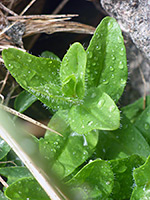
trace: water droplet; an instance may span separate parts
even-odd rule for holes
[[[91,51],[90,52],[88,51],[89,58],[92,58],[93,55]]]
[[[110,71],[114,71],[114,69],[111,65],[109,68],[110,68]]]
[[[27,82],[24,80],[22,80],[22,84],[25,86],[27,86]]]
[[[116,108],[117,107],[113,105],[111,106],[110,106],[109,110],[110,112],[114,112]]]
[[[147,123],[145,123],[144,128],[146,130],[148,130],[150,127],[150,125]]]
[[[21,58],[18,54],[17,57],[19,60]]]
[[[113,75],[112,73],[111,78],[114,79],[114,74]]]
[[[47,60],[43,59],[42,62],[43,65],[46,65],[47,64]]]
[[[29,57],[27,60],[29,63],[32,62],[32,59]]]
[[[98,50],[102,49],[100,48],[102,47],[97,45],[96,48]]]
[[[107,180],[106,185],[109,185],[110,183],[110,181],[108,181]]]
[[[122,62],[121,60],[118,67],[120,68],[118,69],[123,69],[124,67],[123,63]]]
[[[88,126],[91,126],[93,123],[93,121],[89,121],[91,122],[88,122]]]
[[[108,81],[104,79],[102,83],[103,84],[105,85],[109,83]]]
[[[113,25],[110,21],[108,24],[108,30],[110,30],[113,26]]]
[[[116,58],[114,55],[111,55],[112,60],[114,61]]]
[[[122,39],[119,35],[118,38],[118,43],[122,43]]]
[[[127,166],[123,165],[119,166],[118,167],[117,172],[120,173],[122,173],[126,171],[127,170]]]
[[[13,65],[9,64],[8,65],[10,69],[13,69]]]
[[[97,63],[93,62],[92,65],[95,66],[96,64]]]
[[[123,56],[124,54],[124,48],[120,48],[122,49],[120,50],[119,54]]]
[[[126,82],[126,80],[124,79],[119,80],[122,82],[120,83],[124,85]]]
[[[86,139],[85,135],[83,135],[83,146],[88,146],[88,143]]]
[[[102,108],[103,104],[104,105],[105,102],[102,98],[98,103],[98,108]]]

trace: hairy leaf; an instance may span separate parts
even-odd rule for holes
[[[142,200],[150,199],[150,158],[149,156],[145,164],[138,168],[133,171],[133,176],[135,180],[135,184],[136,184],[131,197],[131,200],[135,200],[144,199]]]
[[[5,177],[7,177],[7,181],[8,185],[11,184],[19,179],[27,177],[32,177],[31,173],[29,171],[26,167],[3,167],[5,168],[0,168],[0,174]]]
[[[92,154],[93,153],[97,143],[98,139],[98,133],[96,132],[90,132],[84,135],[81,135],[77,133],[72,131],[69,126],[69,124],[67,120],[68,119],[67,115],[68,115],[67,111],[63,111],[59,110],[52,118],[50,121],[49,126],[50,127],[58,131],[60,131],[63,136],[63,137],[60,136],[55,134],[48,131],[47,132],[43,140],[42,137],[39,142],[39,148],[42,155],[44,157],[48,160],[49,160],[50,166],[61,178],[65,177],[72,173],[75,169],[86,161]]]
[[[5,65],[10,72],[14,77],[19,84],[26,90],[35,96],[41,101],[48,106],[53,108],[54,109],[58,109],[58,108],[71,106],[74,101],[76,101],[76,99],[64,97],[62,94],[60,83],[59,71],[60,65],[60,61],[55,60],[48,58],[36,57],[27,53],[21,51],[17,49],[13,49],[11,48],[6,50],[4,50],[2,54],[3,54],[3,58],[5,63]]]
[[[81,100],[84,96],[85,86],[85,78],[86,60],[86,53],[83,47],[80,43],[74,43],[69,49],[63,59],[62,62],[60,70],[60,76],[62,83],[62,90],[65,95],[70,96],[76,96],[80,98]]]
[[[148,155],[149,157],[150,151],[150,147],[143,136],[133,124],[122,114],[121,117],[121,124],[120,128],[114,131],[100,131],[99,140],[99,142],[97,146],[97,150],[98,156],[104,159],[110,159],[123,158],[133,154],[136,154],[142,157],[147,158]]]
[[[70,124],[72,129],[78,133],[83,134],[90,131],[94,129],[107,130],[113,130],[118,128],[119,127],[120,113],[117,107],[114,102],[106,93],[102,93],[101,89],[99,88],[91,88],[88,92],[84,100],[83,104],[75,106],[72,107],[69,114],[69,118]]]
[[[99,87],[100,87],[102,91],[107,93],[109,95],[116,101],[119,99],[123,92],[124,88],[126,84],[127,76],[127,71],[126,54],[123,37],[122,36],[121,30],[115,19],[109,17],[105,17],[107,18],[104,18],[96,29],[95,33],[90,42],[89,46],[87,50],[87,78],[88,82],[87,83],[88,87],[94,86]]]
[[[72,189],[75,193],[76,197],[79,197],[76,199],[84,199],[82,200],[91,199],[103,199],[105,200],[109,196],[112,191],[114,179],[114,176],[110,166],[108,163],[102,160],[97,159],[97,160],[91,162],[83,167],[68,183],[69,187],[70,185]]]
[[[111,165],[112,170],[115,175],[114,180],[114,186],[112,192],[110,196],[113,199],[121,200],[125,199],[129,199],[131,195],[132,191],[133,183],[134,185],[133,174],[133,169],[137,168],[138,167],[144,163],[144,160],[140,157],[137,155],[133,155],[126,158],[111,160],[107,162]]]
[[[54,60],[61,61],[60,58],[53,53],[49,51],[46,51],[42,52],[41,56],[47,58],[53,59]]]
[[[29,199],[36,200],[41,200],[41,199],[45,200],[49,200],[49,198],[45,192],[34,178],[23,178],[19,180],[10,185],[5,191],[5,196],[12,200],[16,199],[25,200]]]

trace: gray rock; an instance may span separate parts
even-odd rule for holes
[[[125,43],[127,51],[127,55],[129,67],[129,82],[126,88],[126,93],[129,92],[128,97],[128,101],[131,102],[144,94],[144,86],[140,72],[139,67],[144,75],[146,82],[146,88],[147,94],[150,94],[150,0],[101,0],[101,4],[108,14],[113,17],[117,20],[124,34],[125,38]]]

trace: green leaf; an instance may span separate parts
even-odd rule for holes
[[[150,106],[149,106],[139,115],[134,124],[137,128],[142,134],[148,143],[150,144]]]
[[[129,199],[131,195],[132,191],[133,183],[134,185],[133,177],[132,172],[133,174],[133,169],[137,168],[138,167],[144,163],[143,159],[137,155],[133,155],[131,156],[126,158],[113,160],[108,161],[108,162],[110,165],[112,170],[115,175],[114,182],[114,186],[112,192],[110,196],[113,199],[121,200],[125,199]]]
[[[38,183],[35,179],[31,178],[23,178],[19,180],[12,184],[5,190],[5,194],[9,199],[14,200],[25,200],[29,199],[34,200],[49,200],[49,198],[45,192]]]
[[[31,173],[29,171],[26,167],[3,167],[5,168],[0,168],[0,174],[3,176],[7,177],[7,181],[8,185],[11,184],[19,179],[26,177],[32,177]]]
[[[9,199],[5,197],[3,192],[0,190],[0,199],[3,200],[7,200]]]
[[[114,176],[110,166],[107,162],[98,159],[98,160],[93,161],[88,164],[81,169],[67,184],[74,191],[78,198],[76,199],[101,199],[105,200],[109,196],[112,191],[114,180]],[[80,187],[80,191],[79,189]]]
[[[68,112],[66,111],[59,110],[52,118],[48,126],[55,129],[56,131],[60,131],[63,136],[63,137],[60,136],[48,131],[47,132],[44,138],[45,139],[40,139],[39,144],[39,148],[41,153],[43,157],[49,160],[50,166],[53,170],[55,172],[62,178],[67,176],[73,172],[76,168],[82,164],[91,156],[95,149],[98,139],[98,133],[96,132],[90,132],[84,135],[81,135],[75,132],[74,132],[70,129],[68,121],[67,122],[68,116]]]
[[[132,200],[139,200],[139,199],[143,200],[150,199],[150,156],[149,156],[145,164],[138,168],[133,171],[133,176],[135,180],[135,187],[132,194],[131,199]]]
[[[0,160],[2,160],[9,152],[11,148],[10,147],[0,136]]]
[[[103,92],[105,92],[109,95],[116,101],[119,99],[123,92],[126,82],[128,73],[127,72],[126,53],[125,49],[124,42],[120,28],[115,19],[109,17],[105,17],[101,22],[96,29],[95,33],[90,42],[89,46],[87,50],[87,76],[88,80],[87,85],[89,87],[95,86],[97,87],[99,86]]]
[[[17,110],[17,111],[22,113],[23,112],[33,104],[37,99],[35,96],[25,90],[23,91],[17,96],[15,100],[14,105],[15,110]]]
[[[133,123],[134,123],[139,116],[143,111],[144,110],[143,108],[144,104],[144,100],[145,99],[141,98],[139,99],[133,103],[126,106],[122,108],[121,109],[128,119]],[[146,99],[146,106],[149,106],[150,104],[150,96],[147,96]]]
[[[61,61],[60,58],[53,53],[49,51],[46,51],[42,52],[41,56],[47,58],[53,59],[54,60]]]
[[[145,139],[135,126],[122,114],[121,117],[121,127],[118,129],[114,131],[100,131],[99,136],[99,142],[97,146],[97,156],[102,158],[103,159],[112,159],[128,157],[130,155],[136,154],[142,157],[146,158],[149,156],[150,152],[150,148],[148,144]]]
[[[67,107],[72,105],[72,103],[77,100],[73,98],[65,98],[62,94],[61,90],[59,73],[60,63],[59,61],[48,58],[36,57],[27,53],[24,52],[17,49],[9,48],[11,49],[5,49],[2,53],[5,65],[12,75],[21,86],[26,90],[35,96],[46,105],[55,109]]]
[[[70,47],[63,59],[62,62],[60,70],[60,78],[62,82],[62,90],[65,95],[73,97],[78,96],[81,100],[84,96],[85,88],[85,78],[86,60],[86,53],[82,45],[81,44],[76,42]]]
[[[72,107],[69,114],[69,119],[71,128],[78,133],[83,134],[90,131],[94,129],[107,130],[113,130],[118,128],[119,127],[120,113],[117,107],[114,102],[106,93],[102,93],[101,89],[99,88],[91,88],[88,92],[84,100],[83,104],[75,106]]]

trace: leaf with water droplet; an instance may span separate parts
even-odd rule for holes
[[[81,134],[83,134],[90,131],[94,129],[107,130],[113,130],[118,128],[119,127],[120,117],[120,113],[117,107],[114,102],[107,94],[102,92],[100,88],[91,88],[88,92],[84,100],[83,104],[75,106],[72,107],[69,114],[70,119],[69,121],[72,129],[77,132]],[[88,124],[89,120],[90,121],[94,122],[89,126]]]
[[[144,102],[145,100],[142,98],[139,99],[133,103],[126,106],[122,108],[121,109],[128,119],[133,123],[134,123],[143,111]],[[150,96],[147,96],[146,98],[146,106],[150,106]]]
[[[40,139],[39,142],[39,148],[42,155],[44,157],[49,160],[49,167],[62,178],[67,176],[72,173],[75,169],[86,161],[91,155],[94,151],[97,144],[98,138],[98,132],[88,132],[87,134],[83,135],[79,134],[76,132],[72,131],[70,127],[69,128],[68,117],[68,111],[62,110],[57,111],[50,121],[48,125],[51,128],[59,132],[64,136],[62,137],[53,133],[49,131],[46,132],[45,137]]]
[[[82,45],[81,44],[76,42],[72,45],[71,46],[64,57],[61,64],[60,73],[60,78],[62,82],[62,87],[63,93],[67,96],[76,96],[80,98],[81,100],[84,96],[85,86],[85,78],[86,60],[86,53]]]
[[[135,182],[135,187],[132,193],[132,195],[130,199],[133,200],[145,199],[146,200],[150,199],[150,156],[149,156],[146,161],[145,164],[136,169],[134,169],[133,174],[133,175]]]
[[[49,200],[49,198],[45,192],[41,187],[37,181],[33,178],[23,178],[19,180],[12,184],[7,188],[6,187],[5,193],[6,197],[8,197],[10,199],[19,199],[24,200],[31,199],[42,200],[40,199]]]
[[[126,157],[130,155],[136,154],[142,157],[146,157],[145,158],[150,154],[150,147],[140,131],[133,125],[125,115],[121,114],[120,119],[121,119],[120,123],[121,125],[119,129],[112,131],[100,131],[98,149],[97,148],[98,154],[98,156],[102,158],[103,159],[113,159],[122,158]],[[103,149],[105,149],[105,152],[103,152]]]
[[[110,194],[112,191],[114,179],[114,176],[111,168],[109,164],[105,161],[98,159],[89,163],[82,168],[71,180],[67,182],[68,187],[76,194],[78,192],[78,188],[80,188],[80,192],[77,194],[79,194],[78,199],[107,199],[107,198]]]
[[[144,111],[143,109],[143,112],[139,115],[134,124],[142,134],[150,145],[150,114],[146,114],[149,113],[150,113],[150,105],[146,107]]]
[[[25,167],[17,166],[15,167],[6,167],[0,168],[0,174],[6,177],[7,177],[7,184],[11,184],[16,181],[22,178],[33,177],[29,170]]]
[[[133,174],[132,176],[133,170],[133,169],[138,167],[144,163],[144,161],[140,156],[136,155],[133,155],[126,158],[117,159],[108,161],[108,162],[111,166],[112,170],[115,175],[114,185],[113,188],[112,192],[110,196],[113,199],[120,199],[120,197],[124,197],[124,199],[129,199],[131,195],[132,191],[132,187],[134,183],[133,178]],[[119,184],[119,188],[118,186]]]
[[[59,57],[52,52],[48,51],[43,51],[45,52],[42,52],[41,56],[47,58],[49,58],[53,60],[61,61]]]
[[[87,86],[90,87],[94,86],[98,86],[112,98],[117,102],[120,97],[122,94],[126,83],[128,72],[127,68],[126,55],[125,49],[124,42],[120,28],[115,19],[109,17],[105,17],[101,22],[96,29],[95,33],[90,42],[89,46],[87,50],[87,69],[86,73],[87,73],[86,77],[88,77]],[[95,56],[97,58],[97,62],[94,62],[94,61]],[[97,46],[101,47],[98,50]],[[103,80],[107,80],[107,85],[106,82]],[[93,67],[93,61],[95,64]],[[121,82],[120,81],[120,80],[125,80]],[[97,73],[94,72],[96,71]],[[113,77],[112,75],[113,72]]]
[[[3,58],[5,63],[5,65],[10,72],[14,77],[19,84],[26,90],[35,96],[41,101],[45,104],[53,109],[63,108],[67,108],[73,104],[74,100],[76,101],[77,99],[71,97],[69,98],[65,98],[62,93],[61,88],[61,84],[59,75],[59,71],[61,63],[60,61],[47,58],[37,57],[24,52],[17,49],[9,48],[11,49],[5,49],[2,54],[3,54]],[[9,66],[10,63],[15,66],[13,68]],[[19,55],[21,59],[17,59],[16,55]]]

